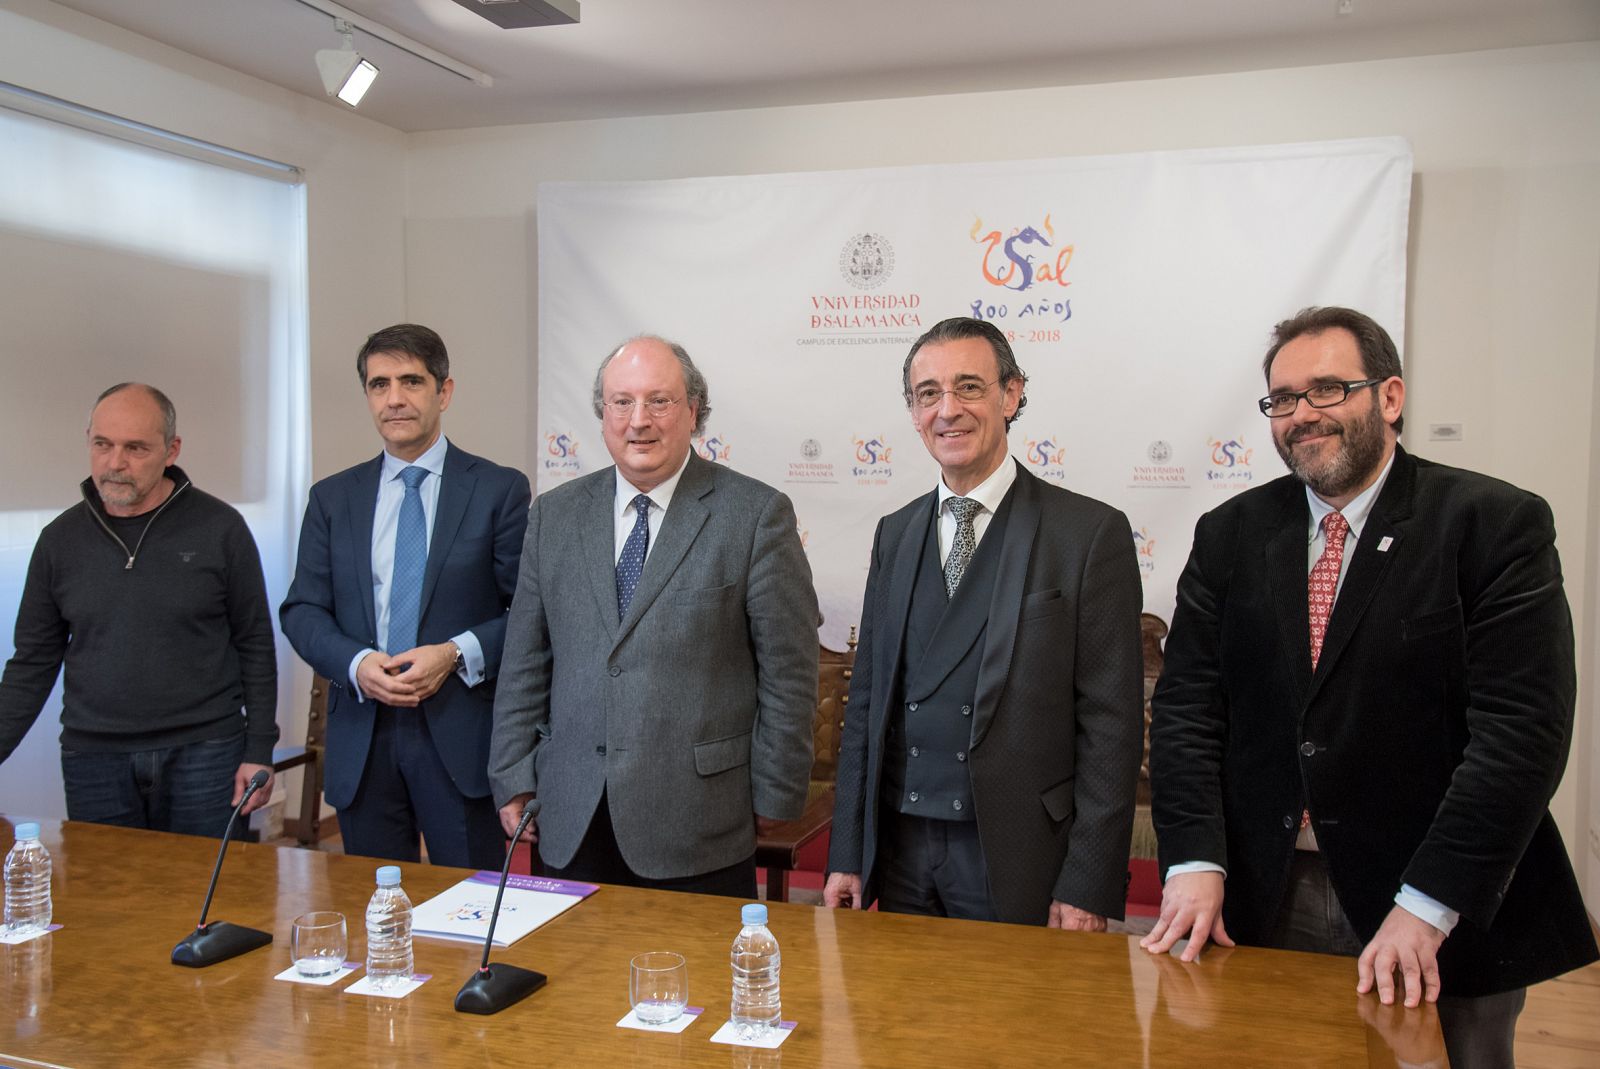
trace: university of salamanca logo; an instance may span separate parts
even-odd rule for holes
[[[1172,451],[1170,443],[1162,440],[1151,441],[1147,453],[1151,463],[1159,465],[1165,464],[1171,459]]]
[[[870,290],[877,288],[891,276],[895,264],[894,251],[888,240],[881,235],[872,233],[863,233],[856,235],[847,241],[840,254],[839,265],[841,273],[846,282],[857,289]]]

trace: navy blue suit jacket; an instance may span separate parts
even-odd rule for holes
[[[442,643],[470,629],[482,646],[487,679],[469,689],[454,672],[421,708],[443,763],[464,797],[489,796],[487,770],[494,690],[532,493],[525,474],[464,452],[452,443],[447,450],[429,547],[418,634],[418,645]],[[382,464],[382,455],[320,481],[312,488],[302,528],[295,576],[280,612],[281,629],[301,658],[329,681],[325,790],[328,803],[341,809],[353,800],[367,762],[376,709],[374,700],[359,701],[348,685],[351,660],[364,648],[378,649],[371,563],[372,530]]]

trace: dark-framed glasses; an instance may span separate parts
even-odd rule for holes
[[[1261,412],[1270,418],[1284,418],[1293,414],[1302,398],[1311,408],[1322,409],[1344,404],[1353,390],[1381,384],[1386,379],[1379,378],[1318,383],[1303,391],[1273,393],[1261,398],[1258,402]]]
[[[986,383],[970,380],[959,383],[953,388],[946,390],[930,385],[919,386],[912,391],[912,399],[918,408],[932,408],[940,403],[945,394],[953,394],[959,402],[968,403],[980,401],[988,394],[990,388],[1001,380]]]
[[[640,402],[630,397],[602,403],[609,414],[619,420],[631,419],[636,407],[641,406],[651,418],[662,418],[668,415],[676,405],[682,402],[684,398],[651,397]]]

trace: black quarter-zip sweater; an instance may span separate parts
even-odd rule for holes
[[[276,738],[276,667],[269,606],[257,547],[241,515],[230,505],[193,487],[181,469],[168,467],[175,490],[160,507],[136,518],[109,517],[91,480],[82,482],[83,501],[56,518],[42,531],[31,558],[15,629],[15,651],[0,680],[0,761],[7,759],[39,714],[65,664],[61,744],[66,749],[90,752],[132,752],[246,734],[245,761],[268,765]]]

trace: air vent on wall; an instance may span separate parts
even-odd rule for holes
[[[579,0],[454,0],[461,6],[506,29],[575,24],[579,22],[580,10]]]

